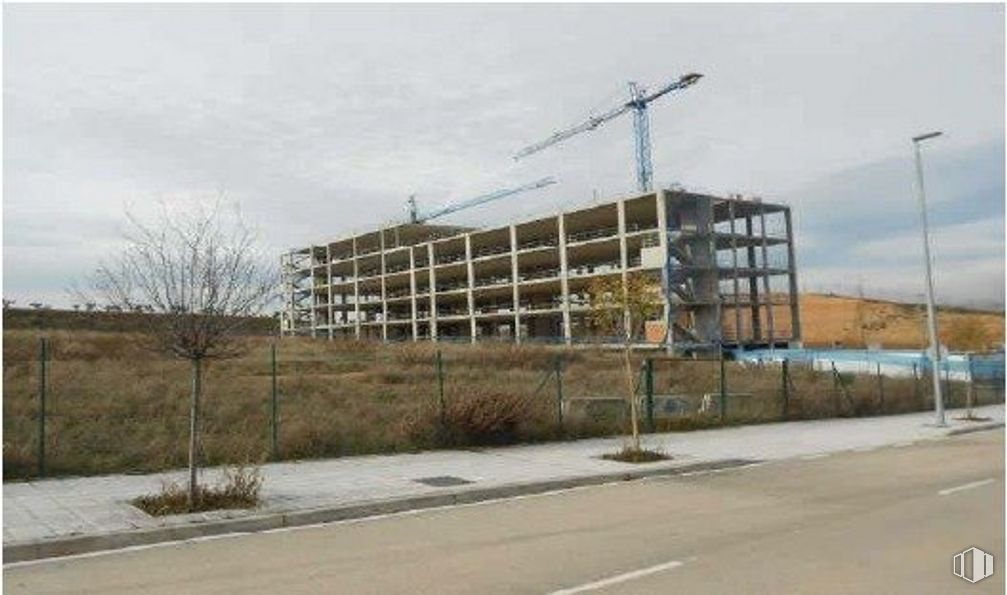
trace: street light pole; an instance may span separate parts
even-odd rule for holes
[[[926,203],[922,161],[920,147],[920,142],[940,136],[943,132],[937,131],[917,136],[912,139],[914,148],[917,188],[917,194],[919,202],[925,263],[926,287],[926,299],[929,336],[934,400],[935,406],[935,425],[941,427],[946,426],[944,406],[940,378],[940,368],[941,356],[939,347],[937,321],[935,310],[934,290],[931,266],[930,241]]]

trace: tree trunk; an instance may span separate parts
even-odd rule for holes
[[[638,419],[638,410],[637,401],[633,384],[634,379],[634,375],[631,362],[631,344],[626,344],[624,350],[624,369],[627,385],[627,395],[630,401],[630,409],[632,440],[632,448],[638,452],[640,449],[640,441]]]
[[[189,467],[188,504],[190,511],[194,508],[197,499],[198,485],[197,475],[198,463],[198,444],[199,410],[202,387],[202,372],[201,359],[191,359],[192,381],[190,407],[190,429],[188,461]]]

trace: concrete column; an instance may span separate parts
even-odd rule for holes
[[[410,246],[409,251],[410,283],[411,321],[412,340],[415,342],[418,338],[417,301],[416,293],[417,291],[416,276],[416,269],[415,248]]]
[[[285,307],[287,318],[292,321],[295,312],[293,307],[292,277],[287,264],[288,256],[285,254],[280,256],[280,266],[282,287],[284,288],[284,293]],[[281,337],[290,334],[284,327],[283,322],[283,318],[281,315],[280,326],[280,333]]]
[[[736,341],[739,345],[744,342],[744,335],[742,331],[742,320],[740,302],[740,286],[739,277],[738,254],[737,235],[734,205],[734,201],[732,198],[728,203],[731,239],[732,261],[732,276],[734,300],[734,310]]]
[[[625,201],[621,199],[617,203],[618,227],[618,232],[620,252],[620,265],[623,293],[623,299],[625,304],[628,296],[628,253],[626,237],[626,224]],[[631,322],[631,315],[628,308],[624,308],[624,325],[626,329],[630,328]]]
[[[569,346],[572,342],[572,334],[570,308],[569,287],[566,228],[565,223],[565,214],[561,212],[557,218],[559,242],[561,294],[561,303],[563,326],[563,334],[564,342]]]
[[[673,341],[671,314],[672,310],[671,301],[670,279],[668,277],[668,263],[670,256],[669,252],[667,198],[666,191],[658,190],[655,197],[659,248],[663,256],[662,277],[666,282],[662,289],[664,296],[662,307],[662,319],[666,325],[664,344],[666,349],[671,349]]]
[[[513,331],[515,343],[521,343],[520,328],[520,305],[518,255],[518,247],[516,225],[509,225],[509,232],[511,248],[512,289],[513,309]]]
[[[314,269],[316,265],[315,260],[315,245],[309,247],[309,262],[310,282],[311,292],[309,297],[310,311],[311,337],[316,339],[317,327],[317,322],[315,298],[316,281],[315,280]]]
[[[359,282],[359,260],[357,243],[357,239],[353,238],[352,242],[353,260],[353,274],[354,308],[354,317],[355,335],[357,340],[361,339],[360,301]]]
[[[716,217],[715,209],[716,200],[707,201],[709,216],[707,229],[709,236],[710,274],[709,284],[712,290],[712,294],[715,298],[715,315],[716,319],[715,336],[719,350],[723,350],[723,297],[720,284],[720,265],[717,256]]]
[[[437,317],[436,290],[435,255],[434,244],[432,242],[427,245],[428,251],[429,294],[430,316],[429,326],[431,339],[434,343],[438,340]]]
[[[328,288],[327,293],[328,306],[327,307],[328,317],[328,339],[332,341],[334,332],[333,328],[334,318],[333,304],[334,298],[332,291],[332,269],[331,244],[326,246],[326,276]]]
[[[755,238],[754,233],[753,221],[751,215],[745,215],[745,224],[746,234],[749,244],[746,249],[748,274],[750,310],[751,314],[752,339],[754,343],[762,340],[762,331],[760,305],[755,247],[753,242]]]
[[[467,275],[467,299],[470,328],[470,342],[474,343],[476,340],[476,325],[474,305],[474,265],[472,261],[472,257],[471,234],[466,233],[465,236],[465,252]]]
[[[793,233],[791,209],[788,207],[784,211],[787,241],[789,281],[789,296],[791,315],[791,341],[801,341],[801,332],[799,306],[799,297],[797,280],[794,239]]]
[[[386,342],[388,337],[388,308],[386,292],[386,265],[385,242],[385,230],[379,230],[379,237],[380,261],[380,280],[382,307],[382,323],[381,327],[382,337],[382,341]]]
[[[628,266],[628,253],[626,235],[626,224],[625,201],[620,199],[617,203],[618,225],[618,231],[620,251],[620,267],[622,271],[622,275],[625,285],[625,280],[628,276],[627,272]]]
[[[767,336],[770,346],[774,344],[775,337],[773,301],[770,284],[767,237],[765,213],[764,205],[759,204],[762,261],[764,272],[762,279],[767,305]]]

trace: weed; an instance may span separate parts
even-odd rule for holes
[[[224,475],[220,483],[214,486],[200,486],[197,491],[195,500],[190,507],[187,489],[175,481],[163,484],[160,492],[136,498],[132,501],[133,505],[152,516],[161,516],[227,509],[255,508],[258,504],[263,481],[259,469],[254,467],[238,466],[224,470]]]
[[[647,463],[668,460],[672,458],[663,452],[658,450],[650,450],[642,447],[638,449],[627,445],[619,451],[602,455],[602,459],[628,463]]]

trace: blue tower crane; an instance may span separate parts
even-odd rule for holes
[[[553,177],[546,177],[520,186],[503,189],[458,202],[452,203],[443,207],[422,213],[418,211],[415,195],[410,196],[408,200],[409,216],[410,223],[422,223],[428,220],[503,198],[512,195],[542,188],[557,182]]]
[[[651,157],[651,145],[649,129],[649,118],[647,107],[649,103],[671,92],[684,89],[696,83],[703,75],[695,73],[689,73],[649,94],[644,88],[633,82],[629,82],[630,100],[615,107],[599,116],[592,116],[585,122],[567,129],[556,132],[545,140],[525,147],[515,154],[514,159],[518,160],[581,133],[593,130],[602,124],[632,110],[634,117],[635,149],[638,188],[642,193],[652,190],[653,167]]]

